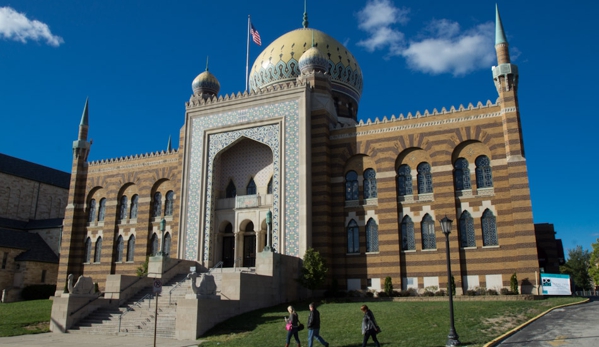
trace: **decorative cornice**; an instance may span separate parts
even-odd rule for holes
[[[466,122],[474,120],[498,117],[506,113],[512,112],[516,111],[516,107],[504,108],[497,112],[493,112],[448,119],[437,119],[421,123],[392,126],[387,128],[358,131],[350,133],[344,133],[330,136],[330,140],[334,140],[373,134],[392,132],[410,129],[424,128],[446,124]],[[377,116],[373,123],[369,118],[365,123],[362,119],[359,124],[351,125],[342,125],[330,126],[332,132],[354,128],[358,128],[366,126],[388,123],[400,122],[406,120],[442,115],[460,112],[467,110],[460,104],[460,108],[456,110],[453,106],[448,112],[444,107],[440,113],[435,108],[431,114],[427,109],[423,115],[418,112],[413,116],[410,112],[406,118],[402,114],[396,119],[394,115],[388,120],[386,116],[380,121]],[[497,104],[492,104],[488,100],[486,107],[497,106]],[[482,104],[479,101],[477,108],[483,108]],[[475,109],[470,103],[468,110]]]
[[[152,152],[143,154],[139,154],[128,156],[115,158],[105,159],[94,161],[88,163],[90,167],[94,166],[107,165],[112,165],[116,163],[131,163],[131,165],[123,165],[118,168],[124,168],[140,166],[147,166],[158,163],[164,163],[166,160],[159,160],[150,162],[138,163],[134,163],[135,161],[148,159],[153,158],[174,157],[166,162],[170,162],[179,161],[178,153],[178,149],[168,151],[164,151]],[[93,170],[96,172],[101,170]]]

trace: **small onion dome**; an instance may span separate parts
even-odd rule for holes
[[[220,84],[216,77],[206,69],[207,70],[201,73],[193,80],[192,84],[192,88],[194,95],[200,95],[207,94],[211,96],[217,95],[220,89]]]
[[[300,58],[298,62],[299,67],[302,74],[306,74],[312,71],[323,72],[327,71],[329,66],[328,60],[318,49],[318,48],[313,46],[303,53]]]

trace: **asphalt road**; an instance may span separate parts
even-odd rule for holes
[[[599,316],[599,297],[593,297],[590,302],[556,309],[541,317],[496,346],[509,347],[507,346],[530,347],[563,347],[567,346],[588,347],[595,347],[599,346],[599,326],[597,323]]]

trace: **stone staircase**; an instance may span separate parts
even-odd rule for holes
[[[148,287],[139,292],[123,305],[117,308],[106,307],[98,309],[69,329],[69,333],[79,333],[105,335],[127,335],[153,337],[154,333],[156,306],[156,299],[152,292],[152,287]],[[176,276],[162,287],[162,292],[158,298],[158,316],[155,336],[163,338],[175,338],[176,310],[176,303],[180,298],[184,298],[190,285],[185,274]]]

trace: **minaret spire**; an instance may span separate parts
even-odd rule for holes
[[[171,152],[172,148],[171,141],[171,136],[169,135],[167,146],[167,153]]]
[[[89,97],[87,97],[85,103],[80,123],[79,128],[78,140],[83,141],[87,141],[88,130],[89,126],[88,117],[89,119],[88,110]]]
[[[511,64],[509,52],[509,46],[506,38],[498,8],[496,4],[496,28],[495,47],[497,59],[497,66],[492,68],[493,76],[497,90],[500,95],[505,91],[516,90],[518,83],[518,66]]]
[[[304,0],[304,10],[303,19],[303,23],[302,23],[304,28],[307,28],[309,23],[308,21],[307,6],[307,0]]]
[[[496,28],[495,43],[496,45],[501,44],[503,43],[508,44],[507,40],[506,39],[504,31],[499,12],[497,3],[496,6]]]

